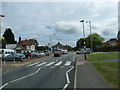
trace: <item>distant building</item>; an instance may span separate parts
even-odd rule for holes
[[[16,51],[21,52],[31,51],[29,52],[34,51],[35,51],[35,47],[39,44],[35,41],[37,40],[31,39],[29,40],[25,40],[19,41],[17,47],[16,46]]]
[[[113,38],[114,39],[110,39],[109,41],[104,42],[102,47],[105,47],[110,45],[113,46],[118,45],[118,40]]]
[[[54,51],[55,50],[68,50],[68,49],[67,45],[62,45],[59,41],[58,44],[57,44],[52,47]]]

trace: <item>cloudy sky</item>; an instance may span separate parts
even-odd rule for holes
[[[118,27],[118,3],[116,2],[3,2],[2,5],[2,12],[5,16],[3,19],[2,33],[4,33],[5,28],[10,27],[15,36],[15,38],[18,42],[18,37],[21,36],[23,40],[24,39],[28,39],[35,38],[37,39],[40,45],[47,45],[50,41],[50,34],[52,37],[52,43],[53,45],[57,43],[57,42],[61,42],[63,44],[68,44],[72,46],[76,46],[76,42],[79,38],[83,37],[82,27],[82,23],[80,23],[80,20],[91,21],[92,27],[92,33],[97,33],[103,37],[106,39],[104,40],[108,40],[111,38],[115,38],[117,37]],[[87,37],[88,35],[89,34],[90,34],[89,28],[89,24],[85,22],[85,33]],[[56,34],[55,36],[52,34]]]

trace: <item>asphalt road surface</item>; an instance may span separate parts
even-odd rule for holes
[[[2,78],[3,80],[2,85],[4,86],[0,87],[1,88],[62,88],[60,89],[67,88],[73,88],[74,84],[75,65],[75,54],[71,53],[63,55],[60,57],[52,57],[48,59],[44,59],[39,61],[37,61],[28,65],[22,66],[11,71],[3,73]]]

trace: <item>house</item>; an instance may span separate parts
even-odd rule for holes
[[[114,39],[110,39],[109,41],[104,42],[102,47],[105,47],[110,45],[113,46],[118,45],[118,40],[113,38]]]
[[[55,50],[68,50],[68,46],[66,45],[62,45],[59,41],[58,44],[57,44],[52,47],[54,51]]]
[[[35,47],[38,45],[37,41],[33,39],[31,39],[27,40],[19,41],[17,46],[16,49],[17,50],[22,50],[22,52],[25,51],[23,52],[27,51],[31,51],[29,52],[35,51]]]

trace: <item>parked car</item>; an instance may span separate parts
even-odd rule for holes
[[[25,59],[25,55],[21,53],[17,53],[15,54],[21,57],[21,59]]]
[[[67,50],[62,50],[62,54],[67,54]]]
[[[31,58],[35,55],[31,53],[33,52],[25,52],[24,54],[26,59],[27,58]]]
[[[31,52],[32,57],[39,57],[40,55],[40,53],[38,52]]]
[[[16,53],[15,50],[9,49],[0,49],[0,57],[5,56],[12,54],[15,54]]]
[[[60,57],[61,56],[61,52],[59,51],[55,51],[54,53],[54,57]]]
[[[49,56],[50,52],[46,51],[45,52],[44,51],[45,55]]]
[[[76,50],[76,54],[90,54],[91,51],[90,48],[85,48],[87,49],[81,49],[77,51]]]
[[[78,50],[77,52],[76,50],[76,54],[82,54],[82,51]]]
[[[46,54],[42,51],[38,53],[40,53],[40,56],[45,56]]]
[[[4,60],[7,61],[13,61],[13,60],[17,61],[21,61],[22,59],[23,58],[19,55],[15,54],[12,54],[5,56],[1,59],[4,61]]]

